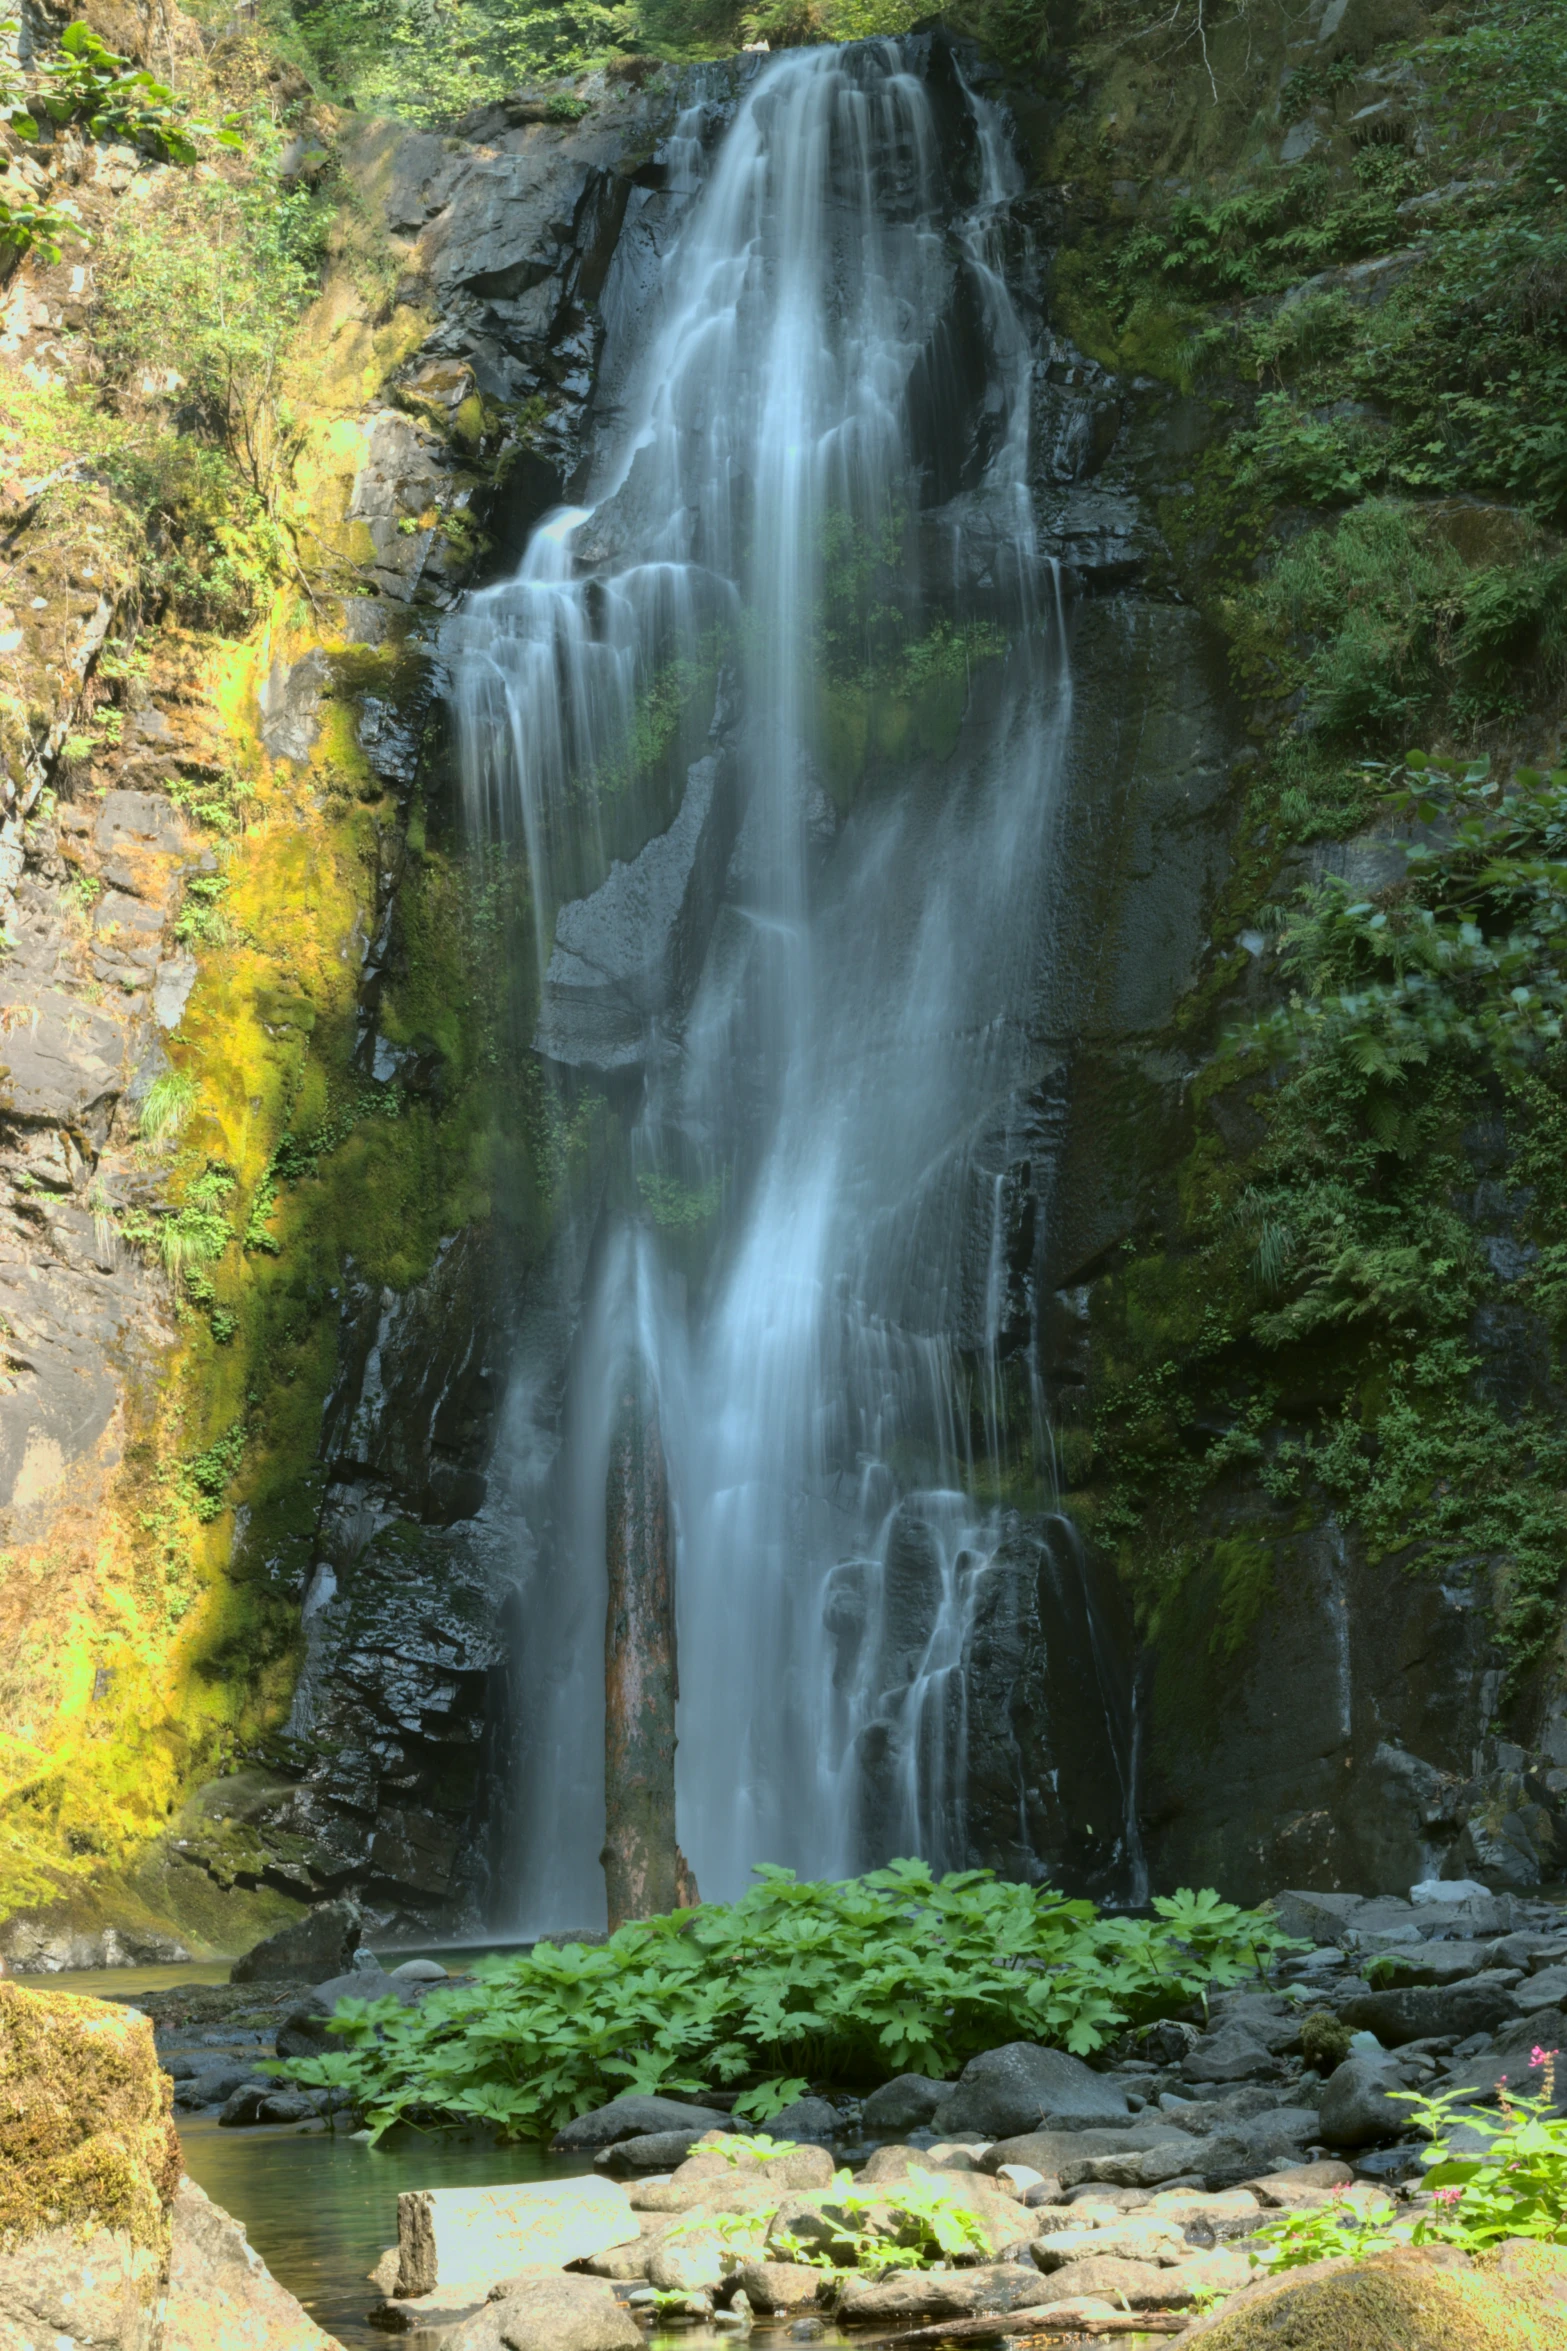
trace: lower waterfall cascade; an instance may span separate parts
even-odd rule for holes
[[[1029,1020],[1047,961],[1073,697],[1069,613],[1057,567],[1039,558],[1026,475],[1034,343],[1006,274],[1020,180],[1003,120],[937,40],[784,52],[730,87],[700,74],[661,156],[661,186],[623,233],[602,302],[609,326],[588,492],[536,530],[515,578],[472,595],[446,628],[462,771],[474,823],[522,837],[531,881],[544,1053],[613,1089],[626,1124],[625,1165],[600,1211],[558,1425],[522,1375],[512,1444],[531,1474],[513,1920],[519,1932],[602,1919],[604,1501],[616,1397],[631,1374],[654,1396],[675,1532],[679,1691],[676,1797],[680,1842],[703,1895],[732,1899],[758,1861],[840,1876],[910,1851],[946,1868],[970,1862],[966,1645],[996,1578],[1037,1577],[1078,1773],[1101,1793],[1063,1805],[1098,1888],[1138,1892],[1129,1694],[1066,1522],[1024,1535],[1016,1510],[1049,1508],[1049,1440],[1033,1355],[1016,1165],[1047,1149]],[[834,772],[832,679],[882,667],[919,715],[893,789]],[[645,846],[617,858],[652,711],[675,702],[678,805],[644,818]]]

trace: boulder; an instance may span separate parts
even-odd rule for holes
[[[657,2096],[627,2094],[571,2120],[558,2131],[550,2146],[553,2153],[577,2153],[591,2151],[643,2137],[689,2131],[699,2138],[709,2131],[731,2132],[735,2126],[728,2113]]]
[[[1123,2153],[1156,2145],[1181,2126],[1179,2117],[1169,2122],[1131,2123],[1124,2129],[1097,2129],[1038,2131],[1001,2139],[990,2145],[980,2160],[984,2170],[998,2173],[1004,2165],[1024,2165],[1047,2178],[1058,2177],[1063,2165],[1091,2155]]]
[[[1057,2176],[1064,2191],[1090,2182],[1121,2188],[1153,2187],[1169,2179],[1205,2171],[1208,2141],[1173,2129],[1160,2133],[1154,2143],[1083,2156],[1061,2163]]]
[[[157,2351],[337,2351],[336,2343],[274,2278],[248,2242],[244,2228],[187,2178],[180,2181],[172,2209],[172,2238],[163,2329]]]
[[[219,2127],[242,2127],[299,2123],[319,2115],[320,2109],[313,2096],[268,2082],[247,2080],[241,2083],[226,2100],[219,2115]]]
[[[443,2299],[460,2299],[470,2286],[479,2300],[497,2278],[540,2265],[558,2267],[596,2255],[637,2236],[637,2224],[624,2188],[600,2177],[404,2192],[398,2196],[399,2298],[440,2293]]]
[[[1272,1906],[1277,1924],[1284,1934],[1318,1945],[1339,1944],[1354,1913],[1363,1904],[1364,1896],[1348,1893],[1321,1893],[1290,1889],[1273,1897]]]
[[[506,2279],[493,2299],[466,2321],[447,2342],[446,2351],[641,2351],[644,2339],[633,2317],[616,2299],[612,2285],[600,2279],[558,2272]]]
[[[1284,2071],[1281,2061],[1242,2021],[1233,2021],[1202,2037],[1182,2060],[1180,2068],[1183,2079],[1195,2083],[1225,2083],[1276,2078]]]
[[[1515,2013],[1523,2015],[1545,2007],[1561,2007],[1567,2004],[1567,1965],[1557,1964],[1536,1973],[1515,1989],[1511,1997],[1511,2003]]]
[[[48,2345],[90,2351],[337,2351],[332,2341],[270,2276],[234,2221],[180,2174],[180,2148],[169,2113],[169,2081],[159,2068],[149,2019],[116,2003],[31,1992],[0,1980],[0,2340],[8,2351]]]
[[[595,2166],[604,2169],[667,2173],[680,2166],[707,2135],[705,2131],[684,2130],[658,2132],[619,2141],[598,2150],[594,2157]]]
[[[1373,2032],[1384,2047],[1394,2048],[1414,2040],[1441,2037],[1459,2040],[1477,2033],[1491,2033],[1516,2014],[1511,1970],[1477,1975],[1449,1985],[1416,1985],[1355,1995],[1340,2006],[1338,2014],[1353,2030]]]
[[[391,1997],[406,2005],[413,2005],[427,1987],[410,1981],[396,1982],[382,1973],[378,1966],[367,1968],[355,1965],[346,1972],[318,1984],[301,1996],[289,2010],[275,2038],[276,2054],[283,2058],[314,2056],[343,2045],[327,2028],[341,2000],[374,2000]]]
[[[732,2174],[728,2180],[711,2178],[681,2182],[669,2178],[629,2184],[629,2202],[644,2228],[654,2219],[676,2218],[695,2211],[723,2214],[776,2209],[784,2187],[753,2176],[742,2180]]]
[[[826,2281],[823,2270],[805,2264],[771,2261],[742,2262],[735,2274],[736,2289],[744,2292],[755,2310],[768,2314],[814,2308],[819,2290]]]
[[[1449,2246],[1399,2247],[1363,2259],[1322,2261],[1276,2276],[1254,2277],[1217,2312],[1194,2323],[1181,2338],[1184,2344],[1202,2343],[1202,2351],[1282,2351],[1294,2345],[1349,2351],[1349,2346],[1388,2346],[1400,2351],[1527,2351],[1559,2342],[1567,2325],[1567,2248],[1513,2241],[1476,2261]]]
[[[829,2102],[818,2097],[805,2097],[794,2101],[769,2119],[764,2128],[768,2135],[778,2141],[824,2141],[839,2135],[844,2127],[844,2118]]]
[[[1358,2147],[1395,2140],[1413,2129],[1412,2111],[1406,2099],[1394,2097],[1406,2087],[1395,2065],[1373,2057],[1352,2057],[1336,2068],[1324,2089],[1317,2130],[1322,2142],[1330,2146]]]
[[[350,1972],[363,1936],[362,1918],[356,1902],[336,1900],[315,1905],[305,1916],[260,1941],[231,1965],[230,1980],[235,1983],[293,1979],[314,1985]]]
[[[1122,2217],[1116,2224],[1054,2231],[1035,2240],[1030,2248],[1035,2265],[1047,2276],[1087,2256],[1159,2262],[1177,2260],[1184,2249],[1184,2217],[1140,2212]]]
[[[1379,1956],[1377,1964],[1378,1986],[1382,1990],[1412,1986],[1443,1986],[1470,1979],[1491,1965],[1494,1945],[1465,1940],[1461,1941],[1419,1942],[1388,1947]]]
[[[840,2305],[839,2318],[842,2325],[886,2327],[932,2325],[945,2319],[1008,2312],[1037,2306],[1050,2297],[1041,2274],[1031,2261],[1002,2263],[945,2272],[906,2272],[849,2296]]]
[[[159,2068],[149,2019],[118,2004],[52,1992],[33,1992],[0,1978],[0,2266],[0,2340],[9,2346],[74,2340],[100,2351],[151,2351],[170,2247],[170,2209],[182,2166],[170,2113],[170,2084]]]
[[[865,2100],[862,2109],[862,2126],[868,2136],[893,2136],[906,2130],[925,2127],[954,2085],[917,2074],[903,2074],[882,2085]]]
[[[714,2292],[724,2281],[735,2256],[732,2241],[716,2227],[698,2226],[669,2231],[649,2257],[646,2273],[649,2284],[658,2291],[689,2293]]]
[[[1059,2298],[1091,2297],[1131,2311],[1189,2308],[1197,2291],[1191,2276],[1192,2263],[1165,2267],[1153,2261],[1089,2254],[1056,2269],[1042,2289],[1036,2277],[1035,2301],[1047,2304]],[[1241,2283],[1246,2272],[1245,2258],[1237,2256],[1241,2273],[1234,2282]]]
[[[974,2134],[991,2141],[1054,2128],[1082,2124],[1113,2125],[1131,2120],[1124,2090],[1068,2053],[1026,2042],[1015,2042],[981,2054],[965,2067],[954,2090],[940,2103],[933,2119],[935,2129],[945,2137]]]
[[[1283,2209],[1307,2208],[1333,2199],[1335,2192],[1350,2187],[1354,2176],[1346,2162],[1324,2159],[1301,2164],[1261,2176],[1243,2185],[1262,2206]]]

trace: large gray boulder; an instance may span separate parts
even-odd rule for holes
[[[1066,2052],[1017,2041],[979,2055],[965,2067],[954,2090],[938,2105],[932,2125],[945,2138],[978,2136],[990,2140],[1066,2126],[1130,2123],[1125,2091]]]
[[[297,1980],[314,1985],[351,1971],[364,1933],[358,1904],[344,1899],[315,1905],[305,1916],[262,1940],[232,1964],[230,1980],[235,1983],[275,1980]]]
[[[726,2112],[653,2095],[626,2094],[563,2125],[551,2143],[552,2153],[586,2152],[655,2134],[692,2132],[699,2137],[709,2130],[734,2131],[733,2118]]]

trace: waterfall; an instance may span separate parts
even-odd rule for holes
[[[1035,551],[1027,477],[1032,340],[1003,268],[1020,178],[999,116],[930,38],[782,53],[734,84],[717,68],[693,76],[654,191],[634,206],[603,301],[609,328],[586,501],[538,529],[514,580],[471,597],[448,633],[461,759],[474,820],[521,834],[532,892],[544,1052],[613,1094],[626,1137],[594,1238],[554,1463],[523,1604],[527,1661],[515,1924],[586,1925],[602,1917],[604,1494],[616,1400],[631,1368],[656,1397],[677,1538],[679,1836],[704,1896],[733,1897],[759,1860],[839,1874],[912,1849],[944,1867],[965,1861],[966,1643],[1013,1506],[1049,1507],[1048,1455],[1019,1274],[1020,1170],[1040,1143],[1038,1009],[1047,966],[1072,689],[1059,580]]]

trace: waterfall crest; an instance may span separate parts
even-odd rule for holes
[[[1036,555],[1027,478],[1032,341],[1002,267],[1019,179],[1000,118],[941,45],[915,39],[782,54],[751,75],[731,113],[719,76],[698,77],[608,285],[599,432],[586,499],[536,532],[516,579],[472,598],[450,631],[462,765],[476,820],[520,830],[528,855],[545,1053],[616,1091],[627,1145],[598,1229],[524,1614],[530,1657],[515,1925],[591,1924],[601,1913],[605,1479],[617,1399],[632,1376],[655,1395],[677,1539],[679,1836],[704,1896],[735,1896],[758,1860],[837,1875],[912,1850],[947,1868],[975,1857],[968,1821],[967,1656],[1024,1583],[1093,1618],[1074,1543],[1023,1544],[1007,1508],[1048,1509],[1051,1481],[1022,1272],[1034,1243],[1020,1170],[1048,1147],[1037,1043],[1073,695],[1059,582]],[[1080,1643],[1112,1769],[1127,1752],[1124,1700],[1089,1636]],[[1128,1864],[1127,1802],[1096,1847],[1105,1866]]]

